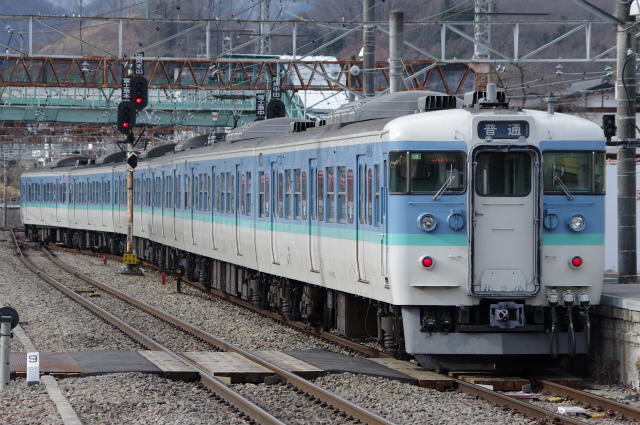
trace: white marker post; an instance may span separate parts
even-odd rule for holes
[[[27,352],[27,385],[30,386],[39,384],[39,352]]]

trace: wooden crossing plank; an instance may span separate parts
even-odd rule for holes
[[[277,351],[260,351],[255,353],[258,356],[271,363],[306,379],[313,379],[323,375],[325,371],[287,354]]]
[[[266,377],[275,375],[274,373],[260,365],[251,361],[236,353],[216,352],[186,352],[181,355],[213,376],[221,376],[231,378],[231,383],[262,383]]]
[[[390,358],[373,358],[369,360],[411,377],[417,380],[419,386],[424,388],[433,389],[440,391],[444,391],[449,388],[453,388],[453,380],[452,380],[445,376],[425,369],[417,365],[408,362]]]
[[[162,351],[139,350],[138,352],[149,361],[163,371],[164,377],[174,380],[178,380],[193,381],[199,379],[199,373],[193,368],[185,364],[169,354]]]

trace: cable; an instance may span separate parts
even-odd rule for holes
[[[569,341],[569,356],[574,358],[576,351],[576,341],[575,330],[573,322],[572,308],[572,304],[567,304],[567,311],[569,323],[568,335]]]
[[[625,92],[627,103],[628,115],[632,115],[632,113],[635,118],[635,111],[632,111],[632,105],[625,77],[625,70],[627,65],[631,58],[636,58],[638,54],[629,54],[623,66],[622,73],[622,81]],[[636,131],[640,132],[640,128],[635,124]]]
[[[551,307],[551,332],[550,353],[551,358],[557,358],[559,351],[559,333],[557,325],[556,306],[554,303]]]

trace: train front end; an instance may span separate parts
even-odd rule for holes
[[[549,360],[587,353],[590,345],[590,306],[599,302],[604,272],[604,211],[605,141],[601,128],[591,122],[567,115],[533,111],[520,111],[501,105],[486,108],[476,104],[468,108],[418,114],[390,122],[389,179],[389,271],[394,304],[401,306],[405,349],[425,367],[497,367],[522,364],[527,357]]]

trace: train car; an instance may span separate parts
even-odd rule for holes
[[[399,356],[412,355],[425,367],[498,367],[512,363],[524,365],[523,359],[543,361],[588,353],[590,334],[589,306],[599,303],[603,278],[604,240],[605,141],[602,129],[590,121],[562,114],[509,107],[503,94],[490,84],[488,91],[465,94],[465,100],[435,92],[408,91],[364,100],[345,106],[320,122],[283,118],[261,121],[231,131],[223,142],[200,136],[181,144],[159,147],[145,152],[134,172],[134,247],[140,257],[169,269],[179,263],[185,267],[186,278],[285,315],[349,335],[367,335],[378,340],[382,348]],[[120,253],[125,249],[126,217],[126,167],[121,158],[103,159],[100,164],[64,164],[22,174],[22,219],[30,239]]]

